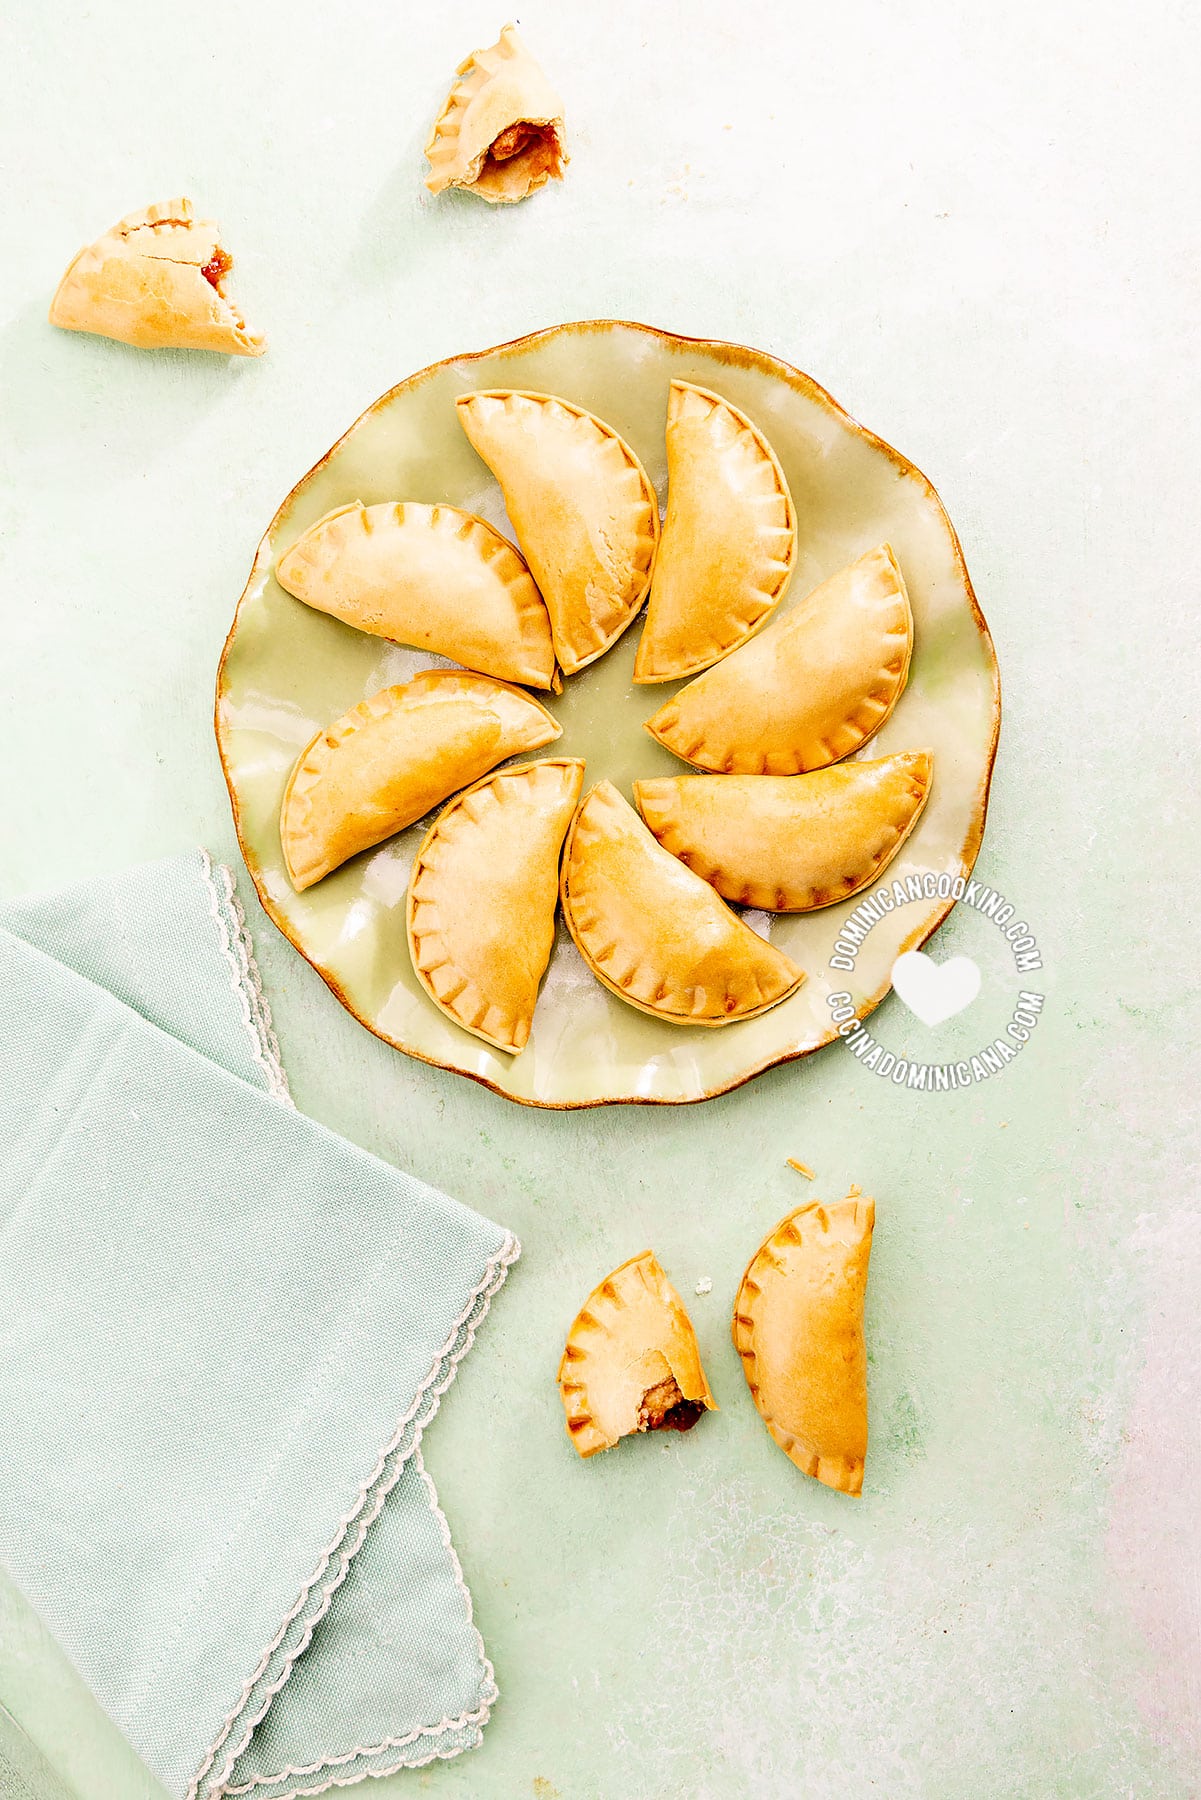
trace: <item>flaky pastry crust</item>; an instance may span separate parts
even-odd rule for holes
[[[465,189],[494,204],[517,203],[553,179],[561,179],[567,162],[562,101],[512,25],[505,25],[495,46],[474,51],[458,68],[458,78],[434,126],[425,154],[432,168],[425,184],[434,195],[452,187]]]
[[[748,1264],[734,1307],[733,1338],[752,1397],[773,1439],[797,1467],[828,1486],[856,1497],[861,1492],[867,1447],[867,1363],[863,1329],[863,1309],[875,1213],[874,1201],[855,1192],[833,1206],[814,1201],[791,1212],[775,1226]]]
[[[648,1250],[617,1267],[595,1288],[571,1325],[557,1375],[569,1439],[582,1459],[614,1446],[623,1436],[661,1428],[690,1429],[704,1410],[716,1410],[688,1314],[653,1253]]]
[[[432,825],[414,859],[408,889],[407,934],[414,971],[430,998],[453,1021],[495,1048],[516,1056],[528,1042],[540,985],[553,949],[560,851],[582,787],[584,764],[580,759],[546,759],[497,771],[455,798]]]
[[[249,329],[222,286],[233,261],[220,244],[216,222],[194,218],[191,201],[180,198],[130,214],[75,257],[60,282],[49,311],[50,323],[65,329],[103,335],[139,348],[201,349],[225,355],[260,356],[266,349],[266,339]]]

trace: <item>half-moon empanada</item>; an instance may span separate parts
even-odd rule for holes
[[[419,848],[410,877],[407,908],[408,939],[414,971],[436,1005],[458,1024],[508,1055],[520,1052],[528,1041],[539,989],[553,947],[560,851],[582,788],[584,764],[582,760],[548,759],[497,771],[458,796],[441,812]]]
[[[640,812],[658,841],[728,900],[764,910],[804,913],[846,899],[873,880],[896,854],[917,821],[929,795],[932,753],[918,750],[874,760],[853,761],[799,776],[687,776],[636,781],[633,789]]]
[[[638,612],[650,582],[659,529],[657,501],[648,476],[632,450],[613,429],[584,410],[553,396],[507,390],[463,394],[456,403],[462,429],[500,484],[514,531],[549,611],[555,650],[564,673],[572,674],[607,650]]]
[[[791,775],[821,768],[852,753],[886,721],[906,684],[912,647],[912,616],[903,577],[889,545],[880,545],[835,575],[751,640],[683,688],[648,721],[646,729],[675,754],[701,768],[723,773]]]
[[[684,381],[671,381],[666,432],[669,486],[666,512],[633,678],[636,684],[681,678],[708,667],[756,632],[780,602],[791,575],[796,545],[795,513],[785,476],[766,438],[741,411],[715,393]]]
[[[504,27],[496,45],[473,52],[456,70],[459,76],[435,124],[425,152],[432,169],[425,184],[435,195],[448,187],[463,187],[492,203],[516,202],[545,185],[550,178],[561,179],[568,159],[564,144],[563,103],[511,24]]]
[[[525,562],[513,546],[481,518],[451,506],[396,501],[368,506],[356,502],[334,510],[309,527],[276,564],[276,578],[288,593],[362,631],[448,657],[480,673],[542,689],[555,686],[555,660],[547,612]]]
[[[710,886],[662,848],[612,784],[603,780],[592,789],[578,812],[563,856],[562,903],[571,934],[589,968],[606,987],[639,1009],[674,1023],[721,1026],[757,1015],[790,995],[805,978],[802,971],[731,912]]]
[[[700,1359],[694,1331],[685,1307],[650,1250],[617,1267],[592,1293],[571,1326],[557,1376],[570,1440],[582,1458],[611,1447],[625,1435],[659,1429],[689,1430],[706,1410],[717,1410]]]
[[[560,735],[561,728],[546,710],[526,694],[487,677],[455,671],[427,671],[406,684],[382,689],[315,736],[299,757],[284,791],[280,827],[285,863],[296,891],[307,889],[351,857],[408,827],[454,791],[472,782],[507,757],[545,745]]]
[[[812,1202],[789,1214],[774,1228],[749,1263],[734,1306],[733,1337],[753,1399],[773,1439],[798,1468],[827,1485],[853,1496],[861,1492],[867,1445],[867,1364],[863,1328],[864,1300],[874,1220],[874,1201],[854,1195],[830,1206]]]
[[[216,222],[194,219],[191,201],[181,198],[131,214],[75,256],[61,280],[50,307],[50,323],[63,328],[102,335],[137,347],[201,349],[227,355],[260,356],[266,351],[266,338],[251,331],[224,291],[223,282],[234,261],[221,246]]]

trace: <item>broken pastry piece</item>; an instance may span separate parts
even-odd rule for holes
[[[662,848],[611,782],[601,781],[588,794],[572,826],[563,858],[562,903],[568,927],[583,959],[600,982],[631,1005],[672,1023],[718,1027],[756,1016],[788,997],[805,981],[804,972],[733,913],[706,882]]]
[[[539,990],[554,944],[560,851],[579,797],[585,765],[580,759],[547,759],[500,770],[471,786],[443,809],[418,850],[409,878],[406,928],[414,971],[429,997],[448,1017],[493,1047],[516,1056],[528,1042]]]
[[[549,617],[525,562],[513,545],[485,521],[454,506],[391,501],[368,506],[354,502],[331,511],[311,525],[276,562],[276,580],[292,596],[364,632],[448,657],[480,673],[545,690],[557,686],[557,676]]]
[[[703,1370],[692,1325],[680,1298],[650,1250],[620,1265],[592,1292],[570,1329],[558,1375],[568,1434],[579,1455],[584,1458],[611,1447],[626,1435],[660,1429],[687,1430],[716,1405]]]
[[[874,760],[851,761],[799,776],[698,775],[635,781],[637,807],[658,841],[729,901],[770,911],[806,912],[843,901],[875,879],[899,851],[920,816],[929,795],[933,757],[929,751],[909,751]]]
[[[449,187],[465,188],[492,204],[517,202],[544,186],[549,179],[561,179],[568,159],[564,139],[563,103],[513,27],[509,23],[494,46],[473,52],[457,69],[459,78],[434,126],[425,153],[432,169],[425,183],[434,195]]]
[[[715,663],[761,627],[781,601],[788,584],[796,554],[795,512],[783,470],[765,437],[745,414],[714,392],[677,379],[670,384],[666,434],[669,485],[666,514],[633,677],[635,683],[661,682],[695,674]]]
[[[822,768],[851,754],[883,725],[906,686],[912,650],[913,621],[904,579],[891,547],[884,543],[862,555],[674,695],[644,727],[681,759],[715,773],[790,776]]]
[[[199,349],[226,355],[260,356],[266,349],[265,337],[251,332],[223,288],[233,260],[221,245],[215,221],[194,219],[191,203],[182,198],[129,215],[77,255],[62,278],[49,310],[50,323],[63,328],[103,335],[137,347]]]
[[[798,1468],[830,1487],[854,1496],[861,1492],[867,1445],[867,1366],[863,1327],[863,1310],[874,1219],[874,1202],[856,1190],[834,1205],[811,1203],[787,1215],[769,1234],[747,1267],[734,1307],[733,1338],[752,1397],[773,1439]]]
[[[457,789],[471,783],[509,756],[541,747],[559,736],[561,728],[546,710],[526,694],[487,677],[458,671],[427,671],[406,684],[381,690],[316,735],[297,760],[285,790],[280,821],[281,843],[290,880],[300,893],[354,856],[406,828]]]
[[[657,498],[637,455],[611,426],[572,403],[550,395],[508,389],[462,394],[455,403],[462,428],[499,483],[514,531],[547,606],[556,655],[565,675],[572,674],[604,653],[633,620],[650,586],[659,530]]]

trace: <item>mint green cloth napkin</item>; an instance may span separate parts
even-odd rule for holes
[[[477,1743],[497,1691],[443,1516],[421,1458],[420,1439],[519,1247],[508,1232],[333,1135],[294,1110],[229,875],[199,854],[42,900],[10,905],[0,915],[0,1129],[0,1557],[111,1716],[173,1796],[279,1800],[453,1755]]]

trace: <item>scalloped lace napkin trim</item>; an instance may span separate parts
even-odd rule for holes
[[[0,1314],[23,1354],[0,1362],[0,1557],[117,1723],[177,1800],[287,1800],[456,1755],[478,1744],[498,1691],[420,1442],[520,1248],[514,1236],[329,1133],[295,1110],[233,875],[203,852],[0,911],[0,1047],[17,1076],[0,1105],[7,1181],[0,1191]]]

